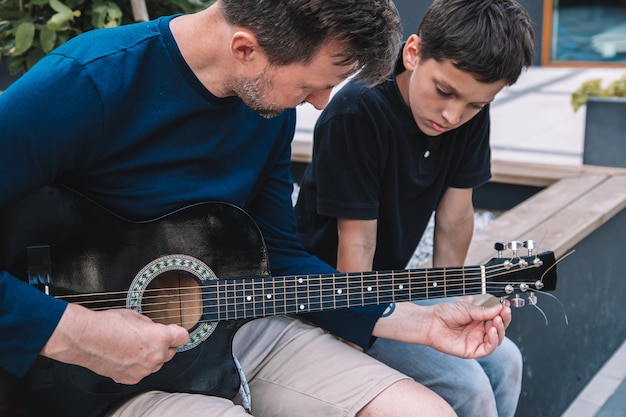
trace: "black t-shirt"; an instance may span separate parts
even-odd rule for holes
[[[308,250],[332,265],[336,265],[337,245],[337,218],[360,219],[378,219],[377,244],[373,265],[375,270],[396,269],[405,268],[421,238],[431,216],[447,188],[474,188],[490,180],[489,111],[488,105],[468,122],[456,129],[435,137],[430,137],[422,133],[415,122],[410,109],[403,100],[394,78],[370,89],[361,82],[351,81],[335,95],[318,120],[315,128],[313,158],[303,176],[296,209],[298,235]]]

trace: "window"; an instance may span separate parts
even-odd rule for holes
[[[542,64],[546,65],[555,64],[588,63],[622,64],[626,65],[626,0],[545,0],[544,27],[544,39]]]

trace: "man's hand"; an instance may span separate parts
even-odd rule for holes
[[[506,328],[511,322],[511,311],[508,305],[497,305],[489,307],[479,306],[464,302],[445,302],[426,307],[407,302],[397,304],[393,314],[379,319],[374,328],[374,335],[391,339],[430,346],[442,352],[464,358],[477,358],[486,356],[492,353],[504,338]]]
[[[127,384],[135,384],[148,375],[157,371],[175,355],[177,347],[187,343],[189,336],[187,331],[181,326],[157,324],[147,317],[129,309],[115,309],[96,312],[74,304],[69,304],[56,329],[42,350],[41,355],[63,362],[83,366],[101,375],[112,378],[116,382]]]
[[[505,337],[505,329],[511,323],[511,307],[499,305],[490,307],[478,306],[463,302],[445,302],[431,306],[434,310],[427,337],[431,341],[428,345],[442,352],[465,358],[476,358],[486,356],[492,353]]]

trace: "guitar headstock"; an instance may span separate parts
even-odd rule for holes
[[[500,242],[496,243],[495,248],[498,252],[498,257],[492,259],[485,265],[486,287],[486,292],[498,297],[502,297],[537,291],[552,291],[556,289],[557,274],[554,253],[550,251],[534,254],[535,241],[518,242],[514,240],[506,245]],[[522,306],[524,300],[517,296],[511,301],[514,307]],[[509,248],[512,252],[510,256],[504,256],[502,252]],[[519,252],[525,250],[527,254],[522,256]]]

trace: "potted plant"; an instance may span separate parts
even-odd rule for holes
[[[191,13],[207,7],[211,2],[206,0],[152,0],[147,8],[144,0],[0,0],[0,61],[7,65],[9,74],[16,76],[28,70],[46,54],[76,35],[95,28],[111,27],[148,19],[148,9],[153,16],[158,16],[176,13]]]
[[[626,168],[626,117],[626,73],[620,78],[611,82],[603,88],[601,79],[594,79],[584,82],[577,90],[572,93],[571,101],[574,111],[586,106],[584,141],[583,154],[583,164],[609,166]]]

